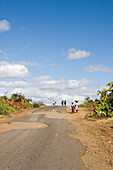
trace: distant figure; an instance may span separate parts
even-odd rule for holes
[[[75,107],[77,113],[78,111],[78,101],[74,101],[76,102]]]
[[[74,112],[74,105],[73,101],[71,105],[72,111],[73,114]]]
[[[53,100],[53,105],[54,107],[55,103]]]
[[[62,99],[61,104],[63,107],[63,101]]]
[[[65,99],[64,104],[66,107],[66,101]]]

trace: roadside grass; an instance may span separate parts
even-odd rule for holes
[[[90,109],[85,107],[79,107],[79,109],[78,113],[72,114],[70,114],[70,111],[68,106],[67,109],[68,115],[73,126],[75,124],[76,129],[77,127],[77,133],[75,133],[75,137],[76,135],[86,147],[87,149],[88,147],[88,152],[87,157],[88,155],[90,156],[86,158],[86,160],[90,167],[90,169],[92,165],[91,165],[90,161],[92,161],[91,155],[95,157],[93,164],[94,168],[98,161],[98,165],[102,160],[104,166],[104,164],[105,164],[106,168],[105,169],[110,166],[110,168],[113,168],[113,128],[113,117],[111,118],[103,118],[89,117],[90,111]],[[89,139],[88,137],[89,135]],[[87,140],[87,144],[86,142]],[[106,163],[104,163],[105,161]],[[92,153],[93,152],[95,153]],[[100,160],[97,160],[98,159]]]
[[[86,118],[86,120],[87,120],[93,123],[89,124],[91,125],[87,127],[87,130],[89,134],[91,134],[95,142],[106,152],[109,157],[109,160],[106,160],[109,165],[113,166],[113,118],[111,118],[105,119],[107,118],[99,119],[94,119],[94,117],[92,122],[91,119],[90,120]]]

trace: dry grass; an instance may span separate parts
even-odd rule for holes
[[[104,170],[109,170],[113,169],[113,118],[105,119],[94,119],[90,118],[90,119],[86,116],[90,113],[89,112],[88,108],[79,108],[79,112],[78,113],[70,114],[72,112],[68,109],[70,108],[68,106],[67,109],[68,114],[67,119],[71,124],[71,125],[76,127],[76,131],[73,133],[68,133],[75,138],[78,138],[81,142],[86,148],[86,152],[85,156],[82,156],[82,159],[86,165],[87,166],[92,170],[99,170],[97,169]]]

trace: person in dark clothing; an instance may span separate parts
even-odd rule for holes
[[[74,105],[73,101],[71,105],[72,113],[74,113]]]
[[[63,107],[63,101],[62,99],[61,104]]]
[[[66,107],[66,101],[65,99],[64,104]]]

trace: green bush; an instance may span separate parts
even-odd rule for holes
[[[14,109],[16,110],[20,110],[20,107],[19,106],[15,106]]]
[[[23,96],[20,92],[20,94],[15,93],[11,95],[10,101],[19,102],[23,102],[27,103],[32,102],[32,99],[29,99],[25,98],[24,93]]]
[[[35,108],[36,108],[40,107],[39,103],[33,102],[32,106]]]
[[[1,96],[0,101],[0,114],[9,115],[13,110],[14,112],[14,108],[10,106],[7,106],[6,103],[5,103],[3,98]]]
[[[107,87],[108,88],[104,88],[102,91],[98,91],[98,93],[96,94],[100,95],[100,99],[96,107],[93,112],[91,112],[90,116],[93,117],[91,116],[102,117],[113,117],[113,82],[111,82],[106,85]]]
[[[1,96],[0,99],[0,115],[8,115],[12,112],[16,110],[18,110],[22,108],[26,109],[28,107],[32,107],[37,108],[41,106],[42,105],[44,104],[42,102],[36,103],[35,101],[32,105],[32,99],[28,99],[24,97],[26,96],[19,94],[16,93],[12,94],[10,98],[8,98],[5,96]]]

